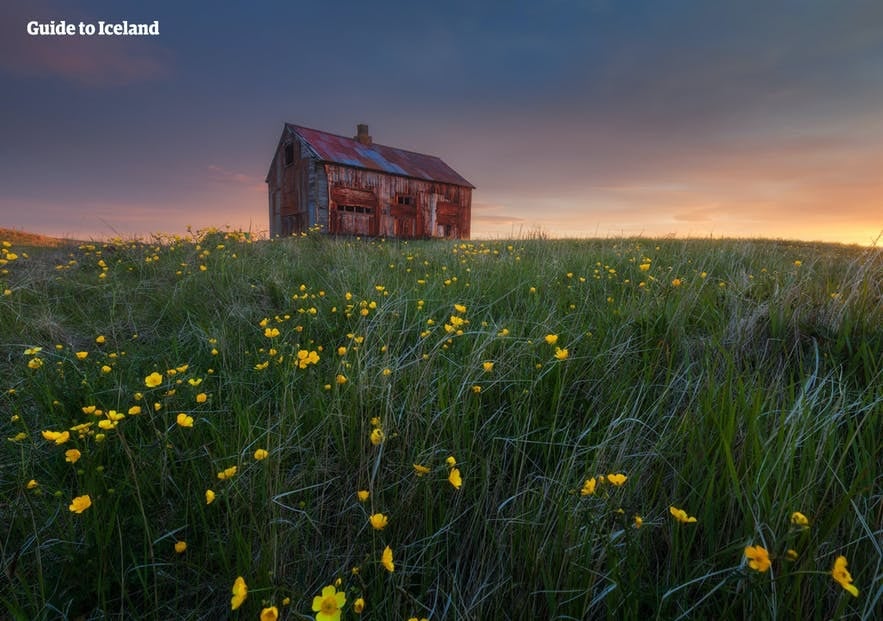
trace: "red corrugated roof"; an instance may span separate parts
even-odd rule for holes
[[[356,167],[425,180],[435,181],[474,188],[472,184],[460,175],[438,157],[418,153],[374,143],[366,145],[355,139],[287,123],[286,129],[299,135],[313,150],[319,159],[327,162]]]

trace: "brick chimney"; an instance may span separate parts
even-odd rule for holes
[[[372,138],[369,134],[369,129],[367,124],[357,124],[357,135],[353,138],[363,145],[372,145]]]

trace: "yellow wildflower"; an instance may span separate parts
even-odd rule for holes
[[[485,373],[489,373],[493,371],[494,366],[494,362],[492,361],[486,361],[482,363],[483,372],[484,371]]]
[[[146,376],[144,381],[146,386],[149,388],[153,388],[159,386],[163,381],[163,377],[159,372],[154,372]]]
[[[671,515],[677,520],[682,523],[693,523],[697,522],[697,518],[688,515],[683,509],[679,509],[671,505],[669,509]]]
[[[88,351],[79,351],[75,353],[76,358],[80,360],[82,360],[88,357],[89,353]]]
[[[569,356],[569,349],[556,347],[554,357],[559,360],[566,360]]]
[[[74,513],[80,514],[91,506],[92,502],[90,496],[87,494],[73,498],[71,503],[69,506],[69,510]]]
[[[320,596],[315,596],[312,603],[312,610],[317,613],[316,617],[316,621],[339,621],[341,616],[341,608],[346,604],[346,597],[343,591],[338,592],[334,585],[329,585],[323,588]]]
[[[276,606],[272,606],[263,608],[260,614],[260,621],[277,621],[278,617],[278,610]]]
[[[259,461],[263,460],[267,458],[269,453],[264,449],[260,448],[255,451],[253,456],[255,460]]]
[[[70,437],[70,433],[67,431],[59,432],[48,430],[42,431],[42,435],[47,441],[51,441],[58,445],[63,444],[68,441]]]
[[[382,553],[381,559],[381,563],[385,569],[391,573],[394,572],[395,566],[393,560],[393,554],[391,548],[387,545]]]
[[[208,488],[205,492],[205,499],[206,505],[210,505],[215,499],[216,495],[214,491]]]
[[[234,465],[222,471],[217,473],[217,478],[220,480],[226,480],[231,478],[237,473],[238,467]]]
[[[357,497],[360,502],[366,502],[368,499],[370,494],[368,490],[358,490],[357,493]]]
[[[450,473],[448,479],[451,485],[457,489],[460,489],[462,485],[462,480],[459,468],[453,468]]]
[[[353,606],[353,610],[356,614],[360,614],[364,611],[365,605],[365,601],[361,596],[354,601]]]
[[[194,418],[184,413],[179,413],[176,420],[177,424],[182,427],[188,428],[192,428],[194,424]]]
[[[430,468],[420,464],[415,463],[413,466],[415,473],[419,478],[430,472]]]
[[[239,575],[236,579],[232,588],[231,609],[235,610],[239,608],[247,597],[248,588],[243,577]]]
[[[766,549],[759,545],[755,546],[749,546],[745,547],[744,552],[745,557],[749,560],[748,564],[750,568],[762,573],[767,571],[770,567],[771,563],[768,552]]]
[[[279,329],[274,327],[269,329],[269,327],[264,330],[264,336],[267,338],[273,338],[278,337],[280,333]]]
[[[335,379],[337,384],[341,385],[345,384],[348,380],[346,376],[342,374],[337,374]]]
[[[31,490],[37,488],[39,484],[35,479],[30,479],[26,485],[26,489]]]
[[[454,456],[450,456],[446,458],[446,463],[449,467],[453,467],[456,466],[456,460]]]
[[[186,541],[179,541],[174,544],[174,548],[176,553],[180,554],[184,553],[187,549],[187,545]]]
[[[847,569],[847,561],[845,556],[837,556],[831,571],[832,578],[854,597],[858,597],[859,591],[852,583],[852,577],[850,573]]]
[[[71,463],[75,463],[79,460],[81,456],[81,452],[74,448],[75,449],[70,449],[65,452],[65,461]]]
[[[582,488],[580,492],[582,496],[592,495],[596,492],[597,481],[595,477],[589,478],[591,479],[586,479]]]
[[[376,428],[371,431],[370,436],[370,440],[372,445],[376,446],[381,444],[385,438],[385,434],[380,428]]]
[[[558,339],[558,335],[554,334],[547,334],[544,338],[545,342],[550,345],[554,345],[557,343]]]
[[[617,474],[607,474],[606,480],[611,484],[615,486],[622,486],[626,481],[628,477],[623,474],[619,473]]]
[[[805,515],[800,512],[793,512],[790,517],[791,524],[799,527],[808,528],[809,526],[809,520]]]
[[[207,394],[205,393],[200,393],[196,395],[195,400],[198,403],[205,403],[207,400]]]
[[[388,524],[388,517],[381,513],[376,513],[369,516],[369,522],[375,530],[383,530]]]
[[[643,524],[643,520],[641,516],[639,515],[635,515],[634,518],[634,525],[636,529],[637,529],[641,528]]]

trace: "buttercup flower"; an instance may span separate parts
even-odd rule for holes
[[[489,373],[493,371],[494,366],[494,362],[490,361],[486,361],[482,363],[483,372],[484,371],[485,373]]]
[[[566,360],[569,356],[569,349],[556,347],[554,357],[559,360]]]
[[[71,503],[69,506],[69,510],[74,513],[80,514],[91,506],[92,502],[90,497],[88,494],[73,498]]]
[[[381,563],[385,569],[391,573],[394,572],[395,567],[393,560],[393,554],[391,548],[387,545],[382,553],[381,559]]]
[[[852,583],[852,577],[850,573],[847,569],[847,561],[845,556],[837,556],[831,571],[832,578],[842,587],[854,597],[858,597],[860,591]]]
[[[385,437],[384,432],[380,428],[376,428],[371,431],[370,436],[370,440],[371,444],[375,446],[380,445],[384,441]]]
[[[767,571],[770,567],[771,563],[768,552],[766,549],[759,545],[755,546],[749,546],[745,547],[744,552],[745,557],[749,560],[748,564],[750,568],[762,573]]]
[[[194,418],[184,413],[179,413],[176,420],[177,424],[182,427],[188,428],[192,428],[194,424]]]
[[[278,617],[278,610],[276,606],[269,607],[263,608],[260,614],[260,621],[277,621]]]
[[[591,495],[595,493],[597,482],[594,476],[592,478],[585,480],[584,484],[580,492],[584,496]]]
[[[40,485],[39,484],[35,479],[30,479],[26,485],[26,489],[31,490],[36,488]]]
[[[554,345],[557,343],[558,339],[558,335],[554,334],[547,334],[544,338],[545,342],[550,345]]]
[[[268,451],[264,449],[260,448],[254,452],[254,459],[260,461],[266,459],[268,456]]]
[[[370,492],[367,490],[358,490],[357,493],[357,497],[360,502],[366,502],[370,496]]]
[[[413,466],[415,473],[419,478],[430,472],[430,468],[420,464],[415,463]]]
[[[210,505],[215,499],[216,495],[214,491],[208,488],[205,492],[205,499],[206,505]]]
[[[338,592],[332,584],[323,588],[320,596],[315,596],[312,603],[312,610],[317,613],[316,617],[316,621],[339,621],[341,616],[341,609],[344,605],[346,601],[346,597],[344,591]]]
[[[176,553],[181,554],[185,552],[187,548],[187,543],[184,541],[179,541],[175,543],[174,548]]]
[[[47,441],[51,441],[58,445],[64,444],[68,441],[70,437],[70,433],[67,431],[59,432],[48,430],[44,430],[46,431],[42,431],[42,435]]]
[[[149,388],[153,388],[159,386],[163,381],[163,377],[159,372],[154,372],[147,376],[146,376],[144,381],[146,386]]]
[[[454,456],[450,456],[446,458],[446,463],[449,467],[453,467],[456,466],[456,460]]]
[[[226,480],[231,478],[237,473],[238,467],[234,465],[222,471],[217,473],[217,478],[220,480]]]
[[[688,516],[686,512],[682,509],[679,509],[671,505],[669,509],[671,515],[678,521],[682,523],[693,523],[698,522],[696,518],[692,516]]]
[[[462,480],[460,470],[457,468],[452,468],[450,472],[448,479],[451,485],[457,489],[460,489],[462,485]]]
[[[353,606],[353,610],[356,614],[360,614],[364,611],[365,605],[365,601],[361,596],[354,601]]]
[[[232,589],[233,596],[231,598],[231,610],[237,610],[247,598],[248,588],[243,577],[239,575],[234,582]]]
[[[791,524],[799,527],[808,528],[809,526],[809,520],[805,515],[800,512],[795,512],[791,514],[790,519]]]
[[[79,460],[81,456],[81,452],[76,449],[70,449],[65,452],[65,461],[71,463],[75,463]]]
[[[639,515],[635,515],[634,518],[634,525],[636,529],[637,529],[641,528],[643,524],[643,520],[641,516]]]
[[[369,516],[369,522],[375,530],[383,530],[387,526],[388,522],[388,517],[381,513],[376,513]]]
[[[627,476],[623,474],[619,473],[617,474],[607,474],[606,480],[611,484],[615,486],[621,486],[627,481]]]

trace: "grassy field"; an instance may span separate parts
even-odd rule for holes
[[[525,240],[476,242],[331,239],[315,236],[252,243],[244,234],[208,231],[190,237],[38,248],[7,241],[0,251],[0,548],[3,570],[0,607],[10,619],[585,619],[873,619],[883,608],[883,253],[878,249],[767,241],[613,239],[594,241]]]

